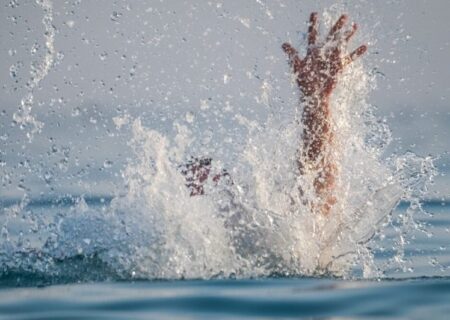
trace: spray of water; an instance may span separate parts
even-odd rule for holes
[[[383,226],[399,219],[396,263],[401,263],[405,236],[411,228],[418,228],[412,218],[435,173],[432,159],[418,157],[412,154],[384,156],[384,152],[391,139],[387,125],[375,116],[373,108],[366,100],[368,92],[375,87],[374,79],[359,61],[346,70],[331,103],[336,146],[334,155],[340,172],[336,185],[337,203],[328,217],[315,213],[307,204],[317,196],[311,186],[314,177],[298,174],[297,161],[303,127],[297,120],[281,123],[275,116],[260,124],[236,113],[233,120],[248,131],[244,151],[227,170],[231,174],[232,183],[206,184],[204,196],[191,197],[180,168],[192,155],[187,152],[196,139],[187,123],[174,122],[176,134],[173,138],[143,125],[141,119],[127,115],[113,118],[119,130],[130,130],[132,137],[129,142],[133,154],[122,174],[126,192],[101,205],[89,206],[82,197],[69,206],[55,206],[53,215],[30,209],[26,202],[4,209],[5,218],[1,232],[0,263],[3,272],[24,272],[41,273],[52,277],[64,275],[84,279],[98,274],[128,279],[132,278],[165,279],[228,277],[256,277],[274,275],[351,275],[353,269],[360,268],[366,277],[379,276],[383,266],[374,265],[371,249],[379,236],[383,234]],[[16,120],[21,123],[35,123],[31,113],[33,90],[50,70],[54,52],[51,1],[38,1],[45,11],[46,43],[48,51],[44,61],[35,68],[29,86],[28,103]],[[394,217],[390,214],[401,199],[408,200],[412,205],[406,216]],[[271,99],[270,84],[264,83],[262,100],[268,103]],[[213,161],[212,173],[223,169],[219,161]]]
[[[42,23],[44,27],[45,49],[46,51],[42,60],[31,62],[30,78],[26,84],[27,92],[25,96],[21,99],[21,103],[17,112],[14,113],[13,118],[16,123],[23,129],[28,128],[27,137],[31,141],[36,133],[40,132],[43,126],[43,123],[37,120],[32,114],[32,110],[34,103],[34,92],[41,82],[48,74],[53,64],[55,55],[54,41],[55,33],[55,28],[53,25],[53,5],[51,0],[36,0],[36,3],[41,7],[44,12]]]

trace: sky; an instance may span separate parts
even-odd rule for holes
[[[434,156],[440,173],[430,197],[450,197],[450,182],[447,165],[450,158],[450,68],[447,60],[450,55],[450,22],[448,18],[450,2],[445,0],[361,1],[238,0],[218,1],[182,1],[178,0],[138,1],[80,0],[52,2],[51,24],[54,28],[52,63],[47,75],[33,89],[34,102],[31,111],[33,117],[44,124],[42,131],[29,141],[26,135],[30,128],[21,129],[12,123],[21,101],[30,91],[26,84],[31,80],[30,67],[41,62],[47,53],[43,8],[33,0],[6,1],[0,8],[0,127],[0,173],[2,177],[0,197],[17,197],[27,192],[33,195],[66,193],[107,194],[115,192],[124,165],[130,160],[129,133],[117,129],[112,119],[125,113],[142,118],[145,125],[170,134],[173,121],[195,117],[200,131],[207,133],[198,148],[207,152],[227,152],[220,141],[226,131],[231,141],[242,139],[242,131],[233,129],[232,115],[239,113],[252,119],[263,120],[275,105],[282,116],[289,117],[296,100],[290,80],[286,75],[286,60],[279,47],[287,39],[300,48],[304,44],[306,24],[310,12],[327,10],[334,15],[346,11],[360,28],[353,44],[368,43],[369,50],[363,61],[367,68],[376,74],[377,88],[370,93],[368,101],[377,107],[377,114],[389,124],[394,140],[387,152],[414,152],[422,156]],[[269,104],[264,102],[263,86],[270,83],[272,90]]]

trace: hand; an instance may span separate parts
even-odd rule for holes
[[[225,180],[225,184],[232,184],[232,182],[227,171],[223,169],[218,173],[212,175],[211,171],[212,167],[212,158],[202,157],[204,158],[193,158],[181,167],[181,174],[185,176],[186,185],[190,191],[190,196],[196,196],[205,194],[205,185],[209,182],[217,186],[220,180]]]
[[[204,185],[207,181],[210,174],[212,158],[193,158],[183,166],[181,172],[185,177],[186,181],[186,185],[190,191],[190,196],[203,195],[204,193]]]
[[[318,13],[312,13],[310,17],[310,23],[308,33],[308,46],[306,56],[301,60],[297,51],[289,42],[282,45],[283,50],[288,54],[290,64],[296,76],[296,80],[299,88],[305,97],[309,97],[321,99],[328,98],[331,94],[336,85],[338,76],[346,66],[367,51],[367,45],[362,45],[348,55],[342,56],[350,40],[357,30],[357,25],[353,24],[351,29],[344,32],[341,31],[348,19],[347,15],[342,15],[331,29],[324,43],[317,43],[318,30],[317,29]]]

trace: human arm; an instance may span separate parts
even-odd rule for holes
[[[306,55],[302,60],[299,56],[298,52],[290,43],[285,43],[281,46],[288,56],[290,65],[295,76],[296,83],[301,93],[301,101],[303,108],[301,119],[304,128],[303,132],[301,152],[299,153],[298,164],[300,174],[306,174],[306,171],[315,173],[314,188],[319,200],[316,205],[322,213],[328,214],[335,202],[334,191],[335,180],[337,173],[337,167],[332,155],[334,137],[331,125],[330,98],[340,76],[345,67],[367,51],[367,45],[362,45],[348,55],[343,55],[350,40],[357,30],[357,25],[353,24],[350,30],[342,31],[348,19],[347,15],[342,15],[330,30],[325,40],[319,43],[317,39],[318,35],[318,18],[317,13],[311,13],[308,33],[308,46]]]

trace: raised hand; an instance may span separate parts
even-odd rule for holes
[[[367,51],[367,45],[362,45],[348,55],[343,55],[350,40],[357,30],[357,25],[353,23],[350,29],[343,32],[342,30],[348,19],[347,15],[342,15],[331,29],[323,42],[318,42],[318,17],[317,13],[310,14],[310,21],[308,33],[308,46],[306,56],[302,59],[299,57],[298,52],[291,44],[285,42],[282,46],[283,50],[288,54],[290,64],[296,76],[296,80],[299,88],[305,97],[325,98],[330,96],[337,83],[338,76],[345,67]]]
[[[363,45],[347,55],[347,45],[357,30],[357,24],[352,24],[351,28],[343,30],[348,19],[347,15],[342,15],[331,29],[323,42],[318,41],[318,22],[317,13],[311,13],[308,34],[308,44],[306,56],[301,60],[297,51],[290,43],[285,43],[281,46],[288,56],[290,65],[295,75],[297,84],[302,94],[303,109],[302,120],[304,127],[302,139],[303,146],[300,150],[298,160],[299,174],[312,174],[314,178],[314,189],[318,199],[310,201],[312,209],[325,215],[329,214],[336,201],[335,192],[335,183],[338,172],[338,166],[333,155],[334,136],[331,124],[331,117],[329,105],[329,98],[338,81],[339,76],[345,67],[367,51],[367,46]]]

